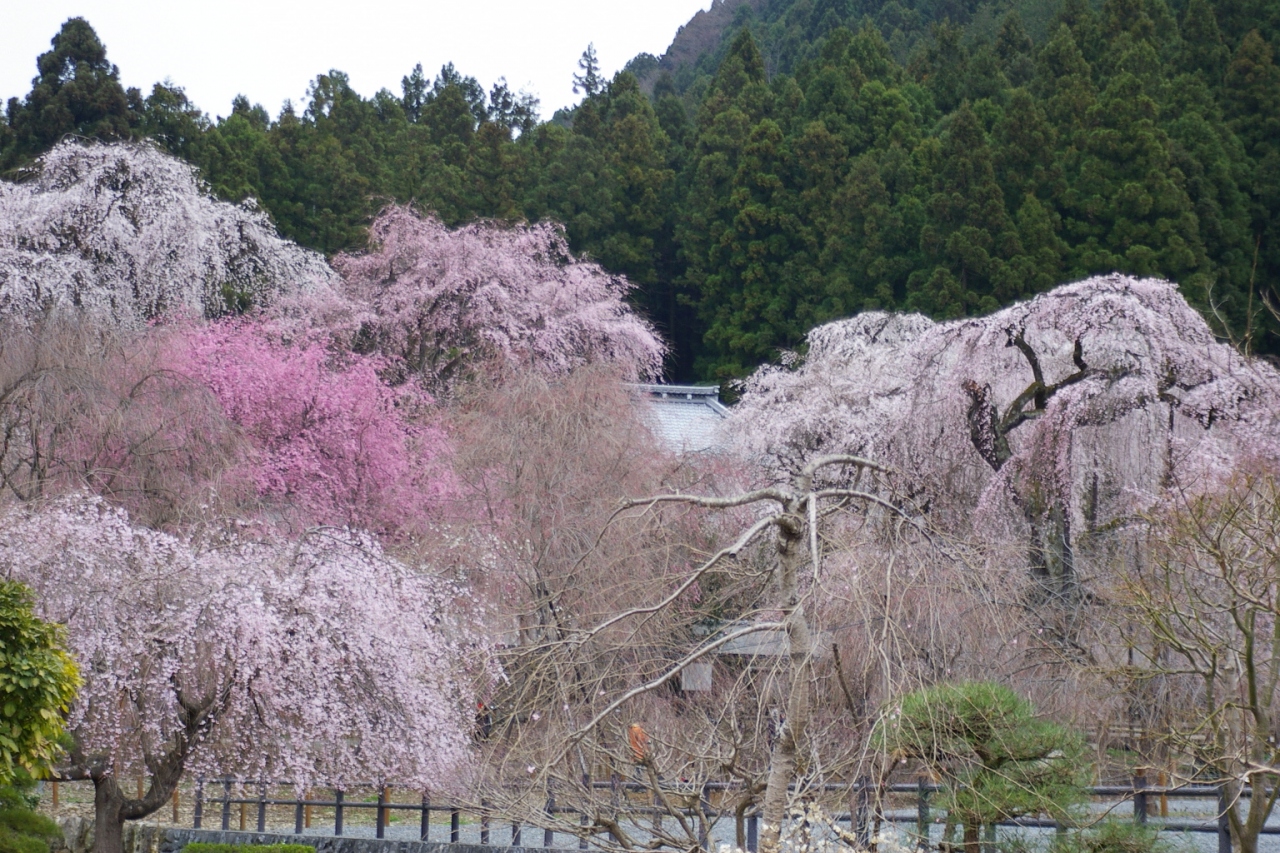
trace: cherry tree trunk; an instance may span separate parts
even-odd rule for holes
[[[780,560],[779,599],[788,637],[790,668],[790,688],[786,715],[773,748],[762,810],[761,853],[778,853],[788,803],[789,787],[794,774],[798,749],[806,731],[811,710],[810,687],[812,659],[812,637],[804,609],[800,602],[798,578],[799,570],[805,557],[803,547],[806,529],[799,506],[793,506],[778,522],[777,546]]]
[[[93,853],[123,853],[123,830],[126,799],[114,776],[104,775],[93,779],[95,790],[95,816]]]
[[[95,789],[95,816],[93,853],[123,853],[123,826],[126,821],[142,819],[154,813],[170,800],[181,778],[182,764],[181,755],[172,755],[162,762],[150,778],[150,784],[145,794],[137,799],[127,797],[118,783],[116,776],[108,774],[93,774],[92,779]]]

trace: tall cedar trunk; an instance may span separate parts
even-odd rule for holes
[[[790,670],[790,691],[786,718],[773,748],[762,813],[761,853],[777,853],[788,800],[788,790],[795,768],[798,745],[806,730],[810,711],[810,690],[812,651],[812,639],[804,610],[800,603],[798,577],[800,567],[805,557],[803,545],[806,531],[801,505],[787,507],[788,512],[778,522],[777,545],[780,567],[779,584],[779,598],[788,636]]]
[[[126,799],[114,776],[110,775],[94,776],[95,798],[94,853],[123,853],[123,830]]]

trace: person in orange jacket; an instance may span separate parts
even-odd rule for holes
[[[634,762],[638,767],[644,765],[650,756],[650,751],[649,737],[639,723],[633,722],[627,729],[628,742]]]

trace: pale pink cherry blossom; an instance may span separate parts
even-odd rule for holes
[[[1246,358],[1214,336],[1206,322],[1168,281],[1109,275],[1066,285],[986,317],[935,323],[921,316],[870,312],[812,330],[805,354],[784,366],[763,367],[747,380],[728,426],[744,451],[775,466],[780,476],[820,453],[855,453],[896,467],[918,507],[927,508],[934,522],[963,535],[1040,536],[1036,549],[1067,548],[1056,559],[1070,561],[1073,538],[1108,530],[1159,498],[1170,485],[1193,489],[1226,478],[1244,458],[1280,460],[1280,372],[1263,360]],[[1042,374],[1037,387],[1032,357]]]
[[[493,358],[561,374],[583,363],[606,362],[616,365],[626,379],[649,378],[659,374],[666,348],[649,324],[637,316],[624,301],[631,283],[596,264],[573,256],[560,226],[549,223],[516,226],[482,221],[450,230],[435,216],[421,215],[407,207],[393,206],[384,211],[371,225],[369,253],[338,256],[333,263],[345,280],[345,293],[354,303],[368,306],[369,315],[355,343],[375,347],[436,387],[446,386],[473,364]]]
[[[47,504],[16,507],[0,516],[0,575],[33,588],[41,617],[63,624],[85,682],[66,722],[73,744],[59,778],[92,780],[96,789],[95,851],[120,853],[122,821],[142,818],[165,805],[182,776],[195,773],[339,786],[358,780],[400,784],[426,791],[451,791],[466,777],[470,761],[471,710],[491,679],[485,642],[468,621],[472,609],[463,588],[391,559],[369,535],[338,528],[315,529],[296,541],[248,541],[232,531],[197,542],[131,525],[125,513],[96,498],[70,496]],[[126,796],[124,782],[142,773],[150,782],[142,798]]]

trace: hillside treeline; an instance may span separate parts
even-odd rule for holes
[[[718,49],[673,74],[641,60],[607,82],[585,67],[582,104],[539,123],[536,102],[499,84],[490,93],[449,65],[431,80],[416,67],[400,90],[362,97],[337,70],[314,78],[307,102],[275,115],[239,97],[228,116],[210,119],[174,85],[126,92],[87,22],[70,20],[38,63],[40,74],[26,99],[11,99],[0,132],[0,163],[9,177],[67,132],[103,137],[147,136],[198,166],[215,193],[232,201],[254,197],[273,217],[283,235],[330,254],[362,244],[371,215],[391,200],[414,202],[452,224],[478,218],[563,222],[572,247],[637,282],[636,300],[673,344],[670,379],[720,379],[743,375],[824,321],[873,308],[914,310],[939,319],[988,312],[1062,282],[1112,270],[1172,278],[1221,334],[1254,351],[1280,353],[1280,327],[1268,306],[1280,299],[1280,81],[1274,55],[1280,8],[1273,0],[1106,0],[1098,7],[1072,0],[1049,12],[1042,4],[890,3],[874,11],[850,0],[775,0],[755,10],[745,5]]]

